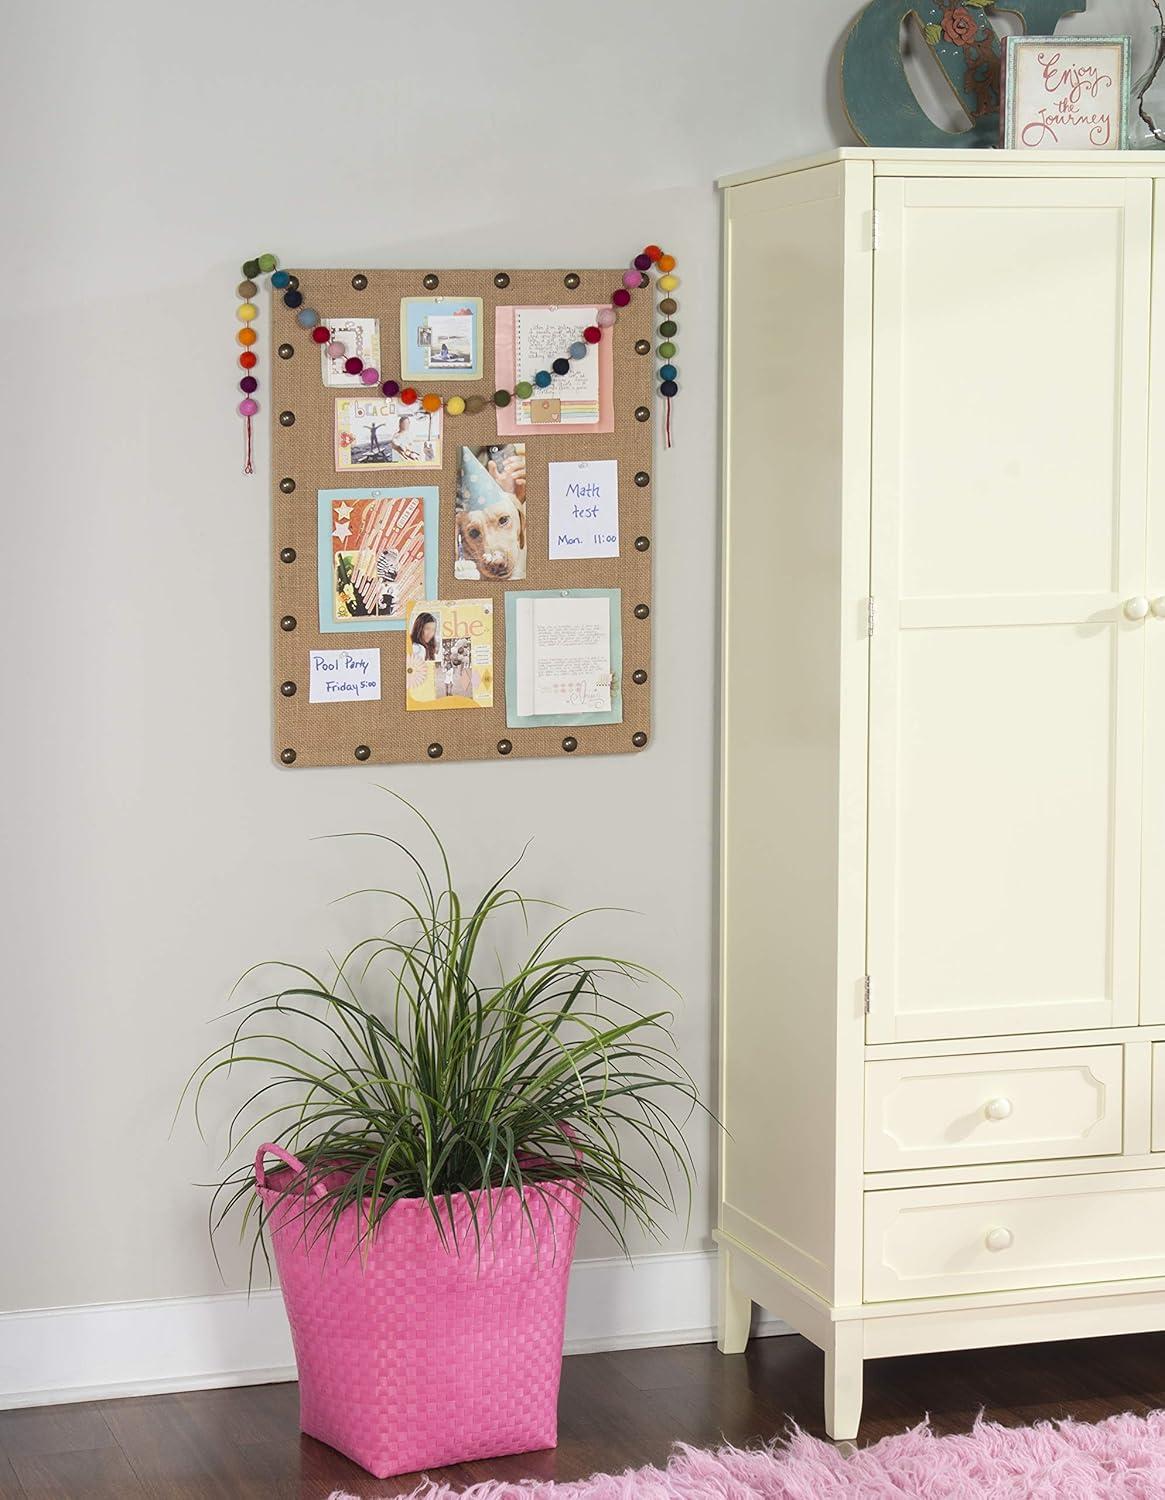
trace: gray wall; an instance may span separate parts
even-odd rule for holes
[[[468,885],[492,873],[532,836],[526,887],[574,905],[621,904],[643,915],[597,919],[593,939],[666,971],[685,994],[676,1023],[686,1063],[710,1093],[714,1047],[714,831],[717,472],[718,174],[822,147],[836,136],[832,54],[854,0],[552,4],[340,5],[289,0],[268,9],[219,0],[8,3],[0,65],[3,243],[5,586],[4,879],[0,1123],[9,1229],[0,1238],[0,1303],[10,1309],[192,1294],[221,1288],[203,1233],[204,1197],[190,1185],[211,1173],[214,1158],[185,1121],[169,1136],[176,1098],[236,975],[253,960],[278,953],[308,959],[366,929],[369,909],[328,907],[329,898],[378,874],[375,855],[311,838],[341,829],[404,826],[379,781],[418,802],[446,833]],[[242,477],[233,291],[243,257],[268,249],[301,266],[615,265],[651,239],[678,253],[681,392],[673,450],[657,458],[655,743],[639,758],[288,772],[270,763],[267,439],[261,435],[256,477]],[[707,1246],[715,1193],[710,1132],[691,1132],[701,1175],[687,1245]],[[610,1243],[592,1229],[581,1254],[610,1254]],[[241,1258],[226,1257],[228,1285],[244,1281]]]

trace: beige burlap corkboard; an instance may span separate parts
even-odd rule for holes
[[[579,425],[552,435],[526,435],[528,570],[524,580],[499,584],[454,580],[454,506],[461,447],[477,449],[499,441],[494,406],[494,309],[500,305],[605,305],[624,271],[372,270],[297,270],[305,305],[329,318],[374,317],[379,320],[381,378],[400,378],[400,307],[402,297],[480,297],[483,305],[482,380],[415,379],[418,389],[488,398],[484,412],[444,418],[443,467],[398,474],[389,469],[335,471],[334,402],[347,392],[323,385],[319,347],[275,292],[272,297],[272,336],[263,349],[272,425],[274,752],[277,760],[291,767],[577,755],[634,751],[648,744],[650,728],[651,637],[652,437],[656,419],[652,291],[639,291],[604,336],[613,340],[614,433],[600,436]],[[406,711],[404,670],[407,636],[404,631],[324,633],[318,629],[317,491],[347,487],[396,488],[413,484],[438,487],[437,551],[439,599],[494,598],[494,707],[437,712]],[[620,677],[623,721],[616,724],[507,728],[505,692],[506,641],[504,595],[509,590],[614,588],[621,591],[622,659]],[[548,462],[616,459],[619,466],[620,557],[607,559],[548,560]],[[381,654],[381,700],[312,704],[308,692],[310,651],[378,647]],[[291,346],[290,357],[278,357],[278,346]],[[651,419],[639,420],[635,411],[647,407]]]

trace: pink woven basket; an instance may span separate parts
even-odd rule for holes
[[[389,1209],[361,1258],[355,1205],[345,1210],[329,1245],[330,1213],[318,1207],[325,1190],[318,1181],[304,1200],[301,1163],[281,1148],[267,1143],[256,1153],[255,1182],[264,1207],[297,1357],[301,1430],[346,1454],[378,1478],[479,1458],[555,1447],[566,1294],[581,1199],[578,1182],[550,1181],[524,1189],[528,1220],[516,1188],[454,1197],[455,1250],[446,1217],[446,1248],[424,1200],[403,1200]],[[482,1226],[479,1251],[470,1211],[471,1198]],[[278,1157],[285,1165],[268,1175],[264,1158]]]

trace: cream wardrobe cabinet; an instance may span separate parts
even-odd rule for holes
[[[1165,1328],[1165,155],[853,150],[725,180],[725,556],[723,629],[721,1349],[744,1349],[753,1302],[769,1309],[825,1349],[827,1427],[836,1439],[858,1431],[864,1359],[921,1351]]]

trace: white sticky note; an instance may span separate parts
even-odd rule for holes
[[[616,460],[596,460],[588,462],[550,462],[549,467],[549,559],[556,560],[578,557],[594,558],[617,557],[619,552],[618,466]]]
[[[315,650],[310,653],[310,680],[309,701],[313,703],[376,700],[381,698],[380,648],[361,648],[350,650]]]

